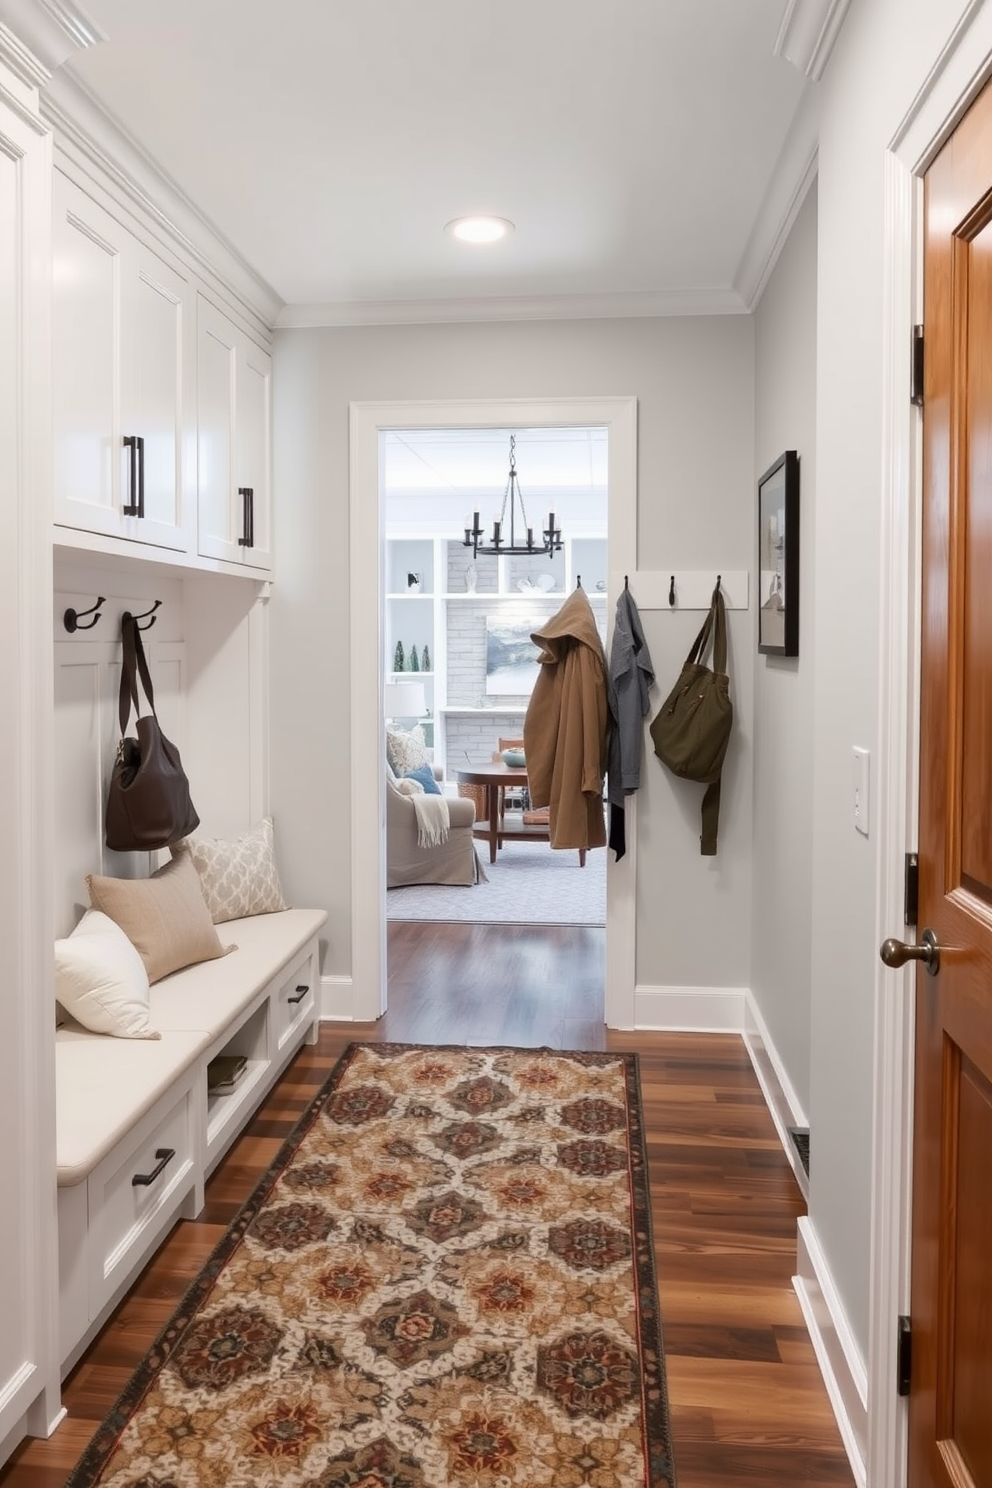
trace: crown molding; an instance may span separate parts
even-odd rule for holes
[[[815,81],[820,78],[826,66],[850,4],[852,0],[788,0],[773,51],[774,56],[781,56],[792,64],[805,76]]]
[[[274,290],[263,280],[124,127],[77,78],[63,71],[54,76],[41,96],[41,113],[54,130],[57,163],[69,162],[74,175],[83,174],[137,214],[156,231],[158,237],[180,252],[217,294],[236,305],[258,329],[268,333],[284,303]]]
[[[276,328],[307,328],[355,326],[615,318],[646,318],[747,313],[748,307],[733,286],[676,291],[603,293],[586,295],[432,299],[416,300],[335,302],[285,305],[275,321]]]
[[[0,50],[8,64],[22,81],[35,88],[43,87],[55,71],[74,53],[107,39],[106,35],[81,8],[65,0],[0,0]]]
[[[805,90],[759,208],[734,280],[735,289],[749,311],[753,311],[757,305],[817,172],[820,101],[818,86],[812,85]]]

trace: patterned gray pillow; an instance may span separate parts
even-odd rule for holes
[[[188,852],[197,871],[202,891],[214,924],[253,915],[281,911],[288,907],[284,899],[274,857],[273,819],[267,817],[236,840],[229,841],[192,836],[175,845],[171,853]]]

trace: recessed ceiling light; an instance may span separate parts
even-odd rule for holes
[[[488,244],[507,236],[515,230],[515,225],[507,219],[488,216],[472,216],[453,220],[446,225],[445,232],[462,241],[478,244]]]

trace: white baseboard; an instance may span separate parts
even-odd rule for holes
[[[743,1038],[781,1143],[805,1200],[809,1201],[809,1180],[788,1128],[808,1129],[808,1120],[752,994],[747,992]]]
[[[354,1004],[354,984],[352,976],[334,976],[325,974],[320,977],[320,988],[318,1017],[322,1021],[355,1021]]]
[[[797,1273],[793,1281],[857,1486],[865,1488],[867,1483],[868,1397],[867,1372],[810,1220],[802,1217],[798,1222]]]
[[[634,1025],[635,1029],[693,1032],[726,1032],[743,1033],[745,1009],[748,992],[747,988],[717,987],[637,986],[634,998]]]

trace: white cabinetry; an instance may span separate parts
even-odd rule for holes
[[[271,563],[270,478],[270,442],[271,358],[202,294],[197,297],[197,421],[198,554],[267,571]]]
[[[120,222],[61,173],[55,171],[53,245],[54,512],[56,524],[186,552],[190,544],[190,493],[184,467],[184,439],[188,428],[190,297],[188,282]]]
[[[0,1084],[0,1192],[5,1197],[0,1233],[0,1449],[28,1429],[42,1435],[54,1425],[58,1409],[54,1283],[54,1125],[51,972],[50,864],[46,851],[52,816],[45,793],[50,771],[51,632],[45,585],[51,583],[46,543],[50,489],[49,338],[50,140],[46,129],[16,99],[19,91],[4,68],[4,28],[0,26],[0,527],[0,614],[5,640],[0,656],[0,689],[6,717],[0,735],[0,829],[9,865],[0,902],[0,938],[4,960],[4,992],[0,999],[0,1045],[3,1075]]]

